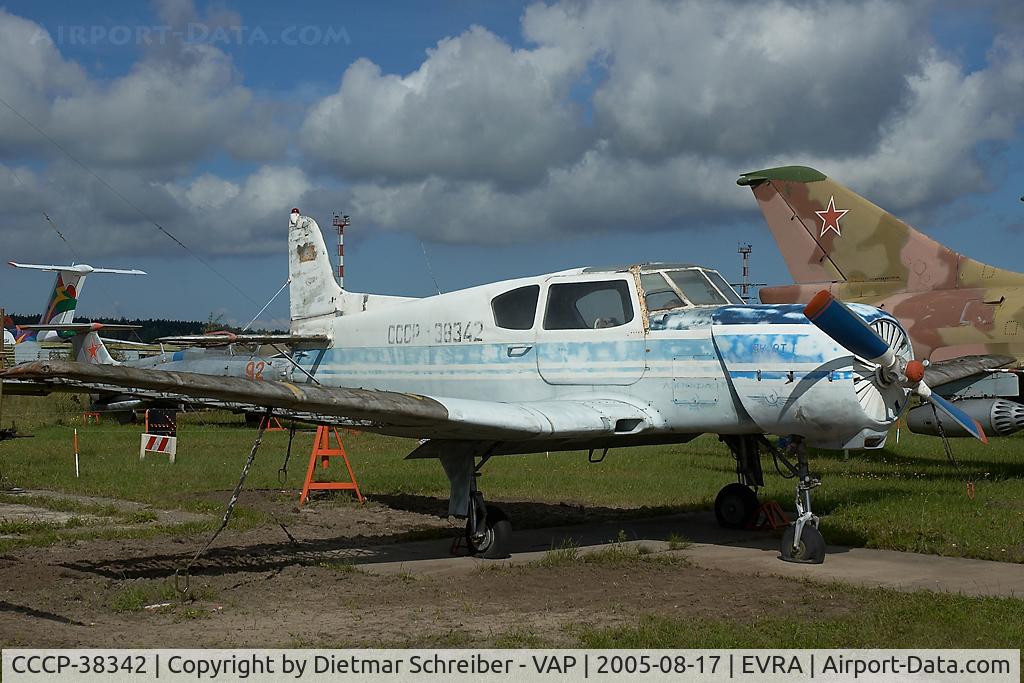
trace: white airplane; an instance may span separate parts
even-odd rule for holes
[[[736,458],[737,481],[722,488],[714,507],[720,524],[739,528],[757,511],[756,489],[764,484],[760,456],[767,449],[797,477],[797,520],[782,537],[781,556],[790,561],[821,563],[825,546],[811,507],[811,490],[820,483],[809,474],[806,448],[851,449],[880,447],[913,393],[929,398],[922,363],[913,360],[910,342],[902,325],[885,311],[862,305],[847,307],[825,294],[805,308],[798,305],[745,305],[715,270],[692,265],[652,264],[604,268],[583,268],[489,284],[418,300],[347,292],[335,282],[319,225],[294,209],[289,224],[291,330],[296,368],[286,380],[271,381],[54,361],[23,365],[3,375],[67,389],[124,387],[145,395],[186,396],[248,404],[321,421],[350,420],[371,431],[423,440],[408,458],[438,458],[451,483],[449,514],[466,519],[466,538],[472,551],[486,558],[506,557],[511,525],[500,509],[485,502],[476,482],[485,463],[495,456],[548,451],[597,450],[639,445],[684,443],[703,433],[718,433]],[[984,440],[979,425],[936,395],[931,405]],[[764,435],[787,436],[786,452],[780,452]]]

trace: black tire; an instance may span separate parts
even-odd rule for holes
[[[510,522],[501,509],[488,504],[483,538],[477,541],[470,535],[468,522],[465,535],[468,546],[474,555],[486,559],[502,559],[510,556],[509,549],[512,531]]]
[[[790,524],[783,533],[780,547],[781,559],[788,562],[811,564],[822,564],[825,557],[825,541],[819,530],[810,524],[806,524],[803,528],[799,545],[795,550],[793,546],[793,541],[795,534],[795,525]]]
[[[716,519],[721,527],[731,529],[744,529],[757,510],[759,505],[756,493],[745,485],[738,483],[733,483],[724,487],[719,493],[716,498],[714,507]]]
[[[134,411],[116,411],[112,414],[119,425],[128,425],[137,423],[137,417]]]

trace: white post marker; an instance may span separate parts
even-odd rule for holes
[[[75,470],[76,478],[79,478],[80,474],[79,459],[79,448],[78,443],[77,428],[75,428],[73,438],[74,451],[75,465]]]

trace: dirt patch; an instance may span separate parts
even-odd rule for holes
[[[64,525],[74,518],[77,518],[90,523],[98,522],[101,518],[95,516],[61,511],[21,504],[4,503],[0,501],[0,522],[11,524],[22,522],[33,524],[38,523],[47,524]]]
[[[185,565],[204,540],[196,537],[75,541],[42,548],[21,549],[0,557],[0,644],[11,646],[227,647],[232,646],[300,646],[465,645],[488,642],[516,633],[534,633],[555,644],[575,644],[572,628],[581,624],[607,626],[634,623],[639,613],[689,618],[729,616],[741,623],[762,615],[819,617],[850,612],[855,606],[832,598],[826,589],[804,586],[795,592],[791,581],[769,577],[743,582],[735,574],[636,558],[621,565],[572,564],[556,567],[491,567],[460,575],[372,574],[350,564],[369,548],[386,557],[418,544],[402,543],[411,536],[458,535],[445,521],[429,515],[440,502],[414,498],[395,508],[376,501],[358,507],[342,499],[321,501],[296,512],[293,499],[278,492],[256,491],[244,494],[243,503],[272,514],[285,526],[226,532],[192,570],[189,602],[180,602],[173,589],[173,571]],[[564,506],[540,505],[532,514],[537,520]],[[619,511],[597,512],[585,517],[630,514]],[[575,518],[571,508],[558,521]],[[171,606],[149,609],[145,606],[166,602]],[[445,549],[445,541],[428,543]]]
[[[581,624],[609,626],[635,622],[638,613],[679,617],[720,617],[724,612],[740,623],[762,615],[822,617],[855,609],[847,603],[832,600],[825,589],[803,588],[795,605],[791,582],[765,577],[749,583],[737,582],[735,575],[683,566],[635,561],[622,567],[585,565],[551,568],[515,568],[483,572],[469,577],[374,576],[341,564],[291,565],[270,570],[203,574],[192,579],[192,590],[201,599],[156,610],[116,612],[118,598],[133,589],[154,597],[168,594],[168,582],[163,579],[116,579],[91,571],[70,568],[113,548],[84,544],[80,548],[37,551],[22,559],[4,558],[0,579],[9,587],[0,608],[0,636],[6,645],[59,646],[181,647],[274,646],[377,646],[489,640],[518,630],[542,634],[547,641],[574,643],[569,627]]]
[[[75,516],[95,522],[110,519],[135,518],[161,524],[174,524],[209,521],[210,515],[175,509],[159,509],[141,502],[94,496],[89,496],[37,489],[23,489],[19,488],[0,491],[3,501],[0,505],[0,518],[18,517],[27,514],[40,514],[41,518],[62,523]]]

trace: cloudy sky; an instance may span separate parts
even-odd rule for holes
[[[328,227],[332,211],[348,213],[346,288],[418,296],[445,289],[582,265],[657,260],[702,262],[738,279],[737,241],[754,244],[754,278],[774,284],[790,280],[747,189],[734,184],[739,173],[775,165],[811,164],[950,245],[996,265],[1024,270],[1020,258],[1024,220],[1024,12],[1019,3],[865,2],[510,2],[302,3],[164,0],[150,4],[10,1],[0,8],[0,254],[5,260],[144,268],[152,274],[146,279],[91,278],[79,310],[86,314],[247,320],[285,283],[287,214],[296,205]],[[42,308],[50,277],[0,268],[0,303],[19,313]],[[287,317],[287,302],[279,301],[263,316],[270,325]]]

